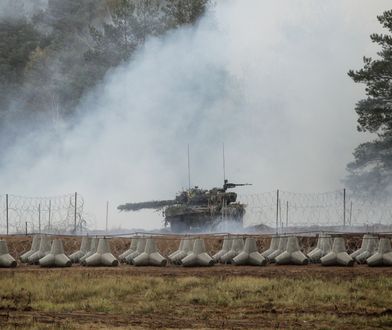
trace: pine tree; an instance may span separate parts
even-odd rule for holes
[[[387,31],[387,34],[372,34],[370,37],[373,42],[381,46],[377,60],[369,57],[363,57],[364,65],[362,69],[356,71],[350,70],[347,74],[357,83],[364,83],[366,86],[366,92],[367,98],[359,101],[356,106],[355,110],[358,115],[358,131],[371,133],[377,136],[373,141],[361,144],[354,150],[354,161],[348,164],[347,168],[349,172],[346,182],[349,188],[355,191],[368,194],[383,194],[387,192],[392,192],[392,95],[392,9],[378,16],[378,20]]]

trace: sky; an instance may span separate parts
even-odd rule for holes
[[[120,203],[173,198],[177,192],[188,185],[187,160],[187,146],[190,146],[191,184],[206,188],[223,185],[222,144],[225,143],[226,175],[233,182],[248,182],[254,185],[236,190],[241,194],[257,193],[279,189],[297,192],[320,192],[341,189],[347,163],[351,161],[354,148],[370,137],[356,131],[355,103],[365,96],[363,86],[354,84],[347,75],[347,70],[361,68],[363,55],[374,56],[378,48],[370,42],[369,34],[382,31],[376,17],[391,6],[388,0],[273,1],[259,0],[220,0],[194,27],[184,27],[159,38],[150,38],[130,61],[109,72],[102,83],[81,100],[73,129],[35,133],[22,140],[7,157],[7,162],[0,174],[0,185],[5,192],[25,196],[47,196],[77,191],[84,197],[87,216],[97,228],[104,228],[106,201],[109,201],[109,227],[157,229],[163,225],[160,212],[119,213],[116,208]]]

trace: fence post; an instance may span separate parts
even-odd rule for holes
[[[75,202],[74,209],[74,232],[76,235],[77,229],[77,192],[75,192],[75,196],[74,199],[75,197],[74,204]]]
[[[9,232],[9,209],[8,198],[8,194],[6,194],[6,233],[8,236]]]
[[[25,234],[27,237],[28,234],[27,221],[25,223]]]
[[[276,235],[278,235],[279,225],[279,189],[277,190],[276,209]]]
[[[41,233],[41,205],[39,202],[38,209],[38,221],[39,229],[39,233]]]
[[[106,206],[106,234],[108,234],[108,219],[109,205],[109,201],[107,201]]]
[[[49,200],[48,216],[48,229],[50,232],[51,228],[51,200]]]
[[[288,227],[289,210],[289,203],[287,200],[286,205],[286,231]]]
[[[343,227],[347,226],[346,225],[346,190],[344,187],[343,192]]]
[[[282,206],[281,199],[279,199],[279,222],[281,230],[281,233],[283,233],[283,229],[282,214]]]

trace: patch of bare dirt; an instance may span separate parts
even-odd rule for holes
[[[18,273],[43,273],[54,272],[62,274],[73,273],[77,272],[92,276],[96,275],[140,276],[187,277],[191,276],[200,277],[215,277],[222,278],[236,276],[251,276],[269,278],[289,277],[292,278],[302,278],[306,277],[327,279],[336,278],[349,280],[358,277],[363,277],[392,276],[392,267],[371,268],[365,265],[356,265],[352,267],[324,267],[320,265],[292,266],[293,265],[281,266],[272,264],[263,267],[222,265],[215,265],[211,267],[194,267],[188,268],[180,266],[152,267],[138,267],[127,265],[121,265],[117,267],[86,267],[75,265],[69,268],[42,268],[38,266],[22,265],[16,268],[10,269],[0,269],[0,274],[3,273],[13,274]]]

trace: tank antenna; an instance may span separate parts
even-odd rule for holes
[[[188,143],[187,155],[188,157],[188,186],[189,190],[191,189],[191,185],[190,172],[190,147]]]
[[[223,163],[223,173],[224,183],[226,179],[225,159],[225,150],[224,143],[222,143],[222,155],[223,159],[222,157]]]

